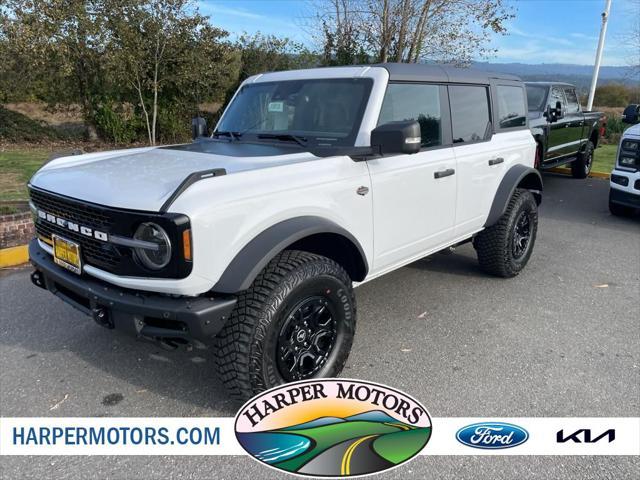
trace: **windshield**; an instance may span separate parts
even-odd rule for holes
[[[534,85],[526,85],[527,98],[529,111],[540,111],[544,110],[544,104],[548,87],[544,86]]]
[[[246,85],[240,90],[228,108],[217,127],[216,132],[232,132],[263,141],[271,135],[293,135],[313,144],[323,146],[353,146],[372,85],[372,79],[358,78],[356,79],[314,79],[259,83]]]

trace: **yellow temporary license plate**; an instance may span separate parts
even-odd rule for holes
[[[54,234],[52,235],[54,255],[54,259],[55,263],[77,274],[81,273],[80,245]]]

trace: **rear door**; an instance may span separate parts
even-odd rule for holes
[[[446,87],[441,85],[422,83],[390,83],[387,88],[378,121],[379,125],[394,121],[415,119],[421,124],[422,150],[417,154],[388,156],[367,161],[371,177],[373,200],[374,250],[374,270],[381,272],[394,266],[425,255],[429,251],[452,239],[454,232],[457,181],[455,160],[451,143],[450,123]]]
[[[456,237],[465,236],[478,230],[483,226],[496,190],[505,168],[504,160],[493,138],[489,90],[489,85],[452,85],[448,87],[450,100],[454,151],[457,166],[458,188],[456,206]]]

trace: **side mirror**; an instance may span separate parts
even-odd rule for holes
[[[199,116],[193,118],[191,123],[192,127],[192,139],[194,140],[200,137],[206,136],[207,132],[207,123],[205,118]]]
[[[564,118],[565,114],[565,111],[563,106],[561,102],[559,101],[556,102],[555,113],[556,119],[560,119]]]
[[[371,135],[371,147],[381,155],[396,154],[414,154],[420,151],[421,147],[421,131],[420,124],[414,120],[408,121],[400,121],[390,122],[379,126],[372,130]]]
[[[640,112],[640,104],[630,104],[624,109],[622,116],[622,122],[629,124],[635,124],[639,122]]]

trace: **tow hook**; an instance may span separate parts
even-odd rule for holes
[[[30,277],[33,284],[38,287],[44,289],[46,289],[46,287],[42,273],[38,270],[34,270],[31,274]]]
[[[108,310],[102,307],[98,307],[93,309],[92,310],[92,317],[99,325],[109,329],[113,329],[114,325],[113,321],[110,316]]]

